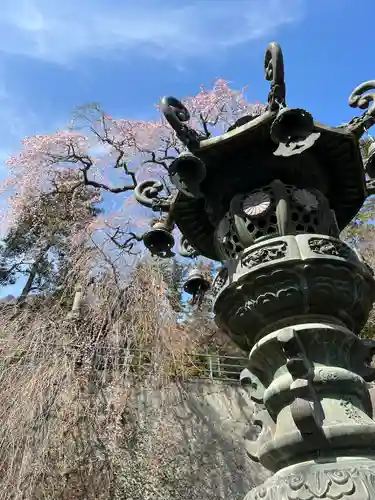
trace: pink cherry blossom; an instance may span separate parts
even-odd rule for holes
[[[104,222],[100,218],[95,223],[86,217],[84,206],[75,205],[74,190],[90,187],[93,191],[91,200],[99,204],[105,192],[106,207],[112,206],[109,197],[115,194],[123,197],[120,220],[124,224],[134,214],[144,221],[144,214],[136,206],[133,199],[126,194],[132,192],[137,182],[152,177],[167,177],[168,164],[185,149],[163,116],[154,121],[131,120],[114,117],[103,112],[98,105],[94,104],[77,112],[67,129],[48,134],[27,137],[22,141],[20,151],[9,158],[5,164],[9,175],[0,185],[0,194],[3,200],[0,206],[0,223],[2,229],[11,227],[26,214],[37,224],[47,220],[47,214],[41,214],[41,209],[57,213],[63,209],[65,215],[71,219],[71,233],[78,231],[80,235],[72,239],[81,240],[85,231],[90,233]],[[227,81],[219,78],[215,80],[211,91],[202,86],[196,95],[182,100],[191,114],[190,125],[207,135],[215,135],[223,132],[241,116],[261,114],[266,107],[258,103],[250,104],[244,96],[245,89],[233,90]],[[60,192],[65,192],[68,203],[62,208]],[[46,197],[49,201],[49,207],[40,201]],[[87,227],[82,226],[82,220],[87,220]],[[111,221],[111,213],[106,217]],[[120,225],[118,213],[116,219]]]

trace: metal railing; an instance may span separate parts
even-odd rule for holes
[[[204,378],[212,380],[233,381],[239,381],[239,377],[242,370],[248,366],[248,358],[215,354],[200,354],[198,355],[192,355],[191,365],[197,368],[199,372],[194,378]]]
[[[171,376],[182,377],[189,379],[204,379],[238,382],[241,371],[247,367],[248,358],[243,357],[222,355],[215,353],[189,353],[181,360],[170,360],[168,370]],[[99,371],[114,369],[115,366],[119,368],[127,366],[132,373],[144,374],[152,370],[154,365],[153,359],[155,355],[154,351],[130,348],[113,348],[92,346],[88,351],[88,357],[93,368]],[[74,360],[77,365],[83,357],[82,346],[47,343],[40,343],[37,348],[30,351],[14,352],[6,354],[0,345],[0,367],[11,364],[38,364],[43,360],[51,358],[51,354],[57,358],[62,355]]]

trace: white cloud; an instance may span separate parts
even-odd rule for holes
[[[94,55],[107,57],[122,50],[145,50],[155,56],[178,58],[205,55],[215,56],[224,50],[258,38],[272,37],[278,27],[297,21],[301,18],[306,0],[187,0],[181,1],[167,0],[1,0],[0,27],[0,49],[3,53],[20,54],[62,64],[68,64],[81,58]]]

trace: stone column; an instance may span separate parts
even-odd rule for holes
[[[262,428],[257,440],[247,442],[248,454],[275,474],[266,483],[248,493],[246,499],[282,500],[345,499],[358,500],[375,499],[375,426],[367,383],[375,378],[374,371],[370,365],[372,354],[370,347],[357,337],[367,319],[375,297],[375,283],[372,271],[357,252],[337,238],[333,215],[326,204],[313,222],[306,222],[312,230],[297,232],[294,207],[286,190],[273,186],[275,212],[268,210],[268,220],[274,220],[278,231],[276,236],[269,235],[252,242],[248,234],[241,239],[244,249],[241,256],[222,269],[214,284],[216,297],[214,308],[218,324],[243,348],[250,351],[248,368],[242,374],[241,379],[249,383],[252,398],[260,407],[255,421]],[[228,230],[224,238],[222,232],[217,236],[223,248],[230,237],[230,224],[234,224],[237,234],[241,234],[235,217],[229,216]],[[306,196],[301,214],[311,211],[311,200]],[[280,211],[277,196],[288,201]]]

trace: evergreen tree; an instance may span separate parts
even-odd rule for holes
[[[38,199],[33,198],[32,206],[25,206],[18,214],[3,241],[0,256],[0,263],[2,271],[0,279],[0,285],[4,286],[15,283],[18,275],[25,275],[27,279],[19,298],[20,302],[24,301],[30,292],[34,291],[43,292],[52,291],[61,282],[68,269],[68,260],[69,250],[77,234],[84,229],[87,224],[101,212],[97,205],[99,200],[97,190],[91,187],[80,186],[73,190],[71,188],[72,176],[65,175],[53,191],[41,194]]]

